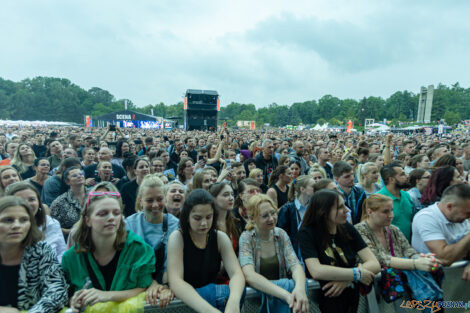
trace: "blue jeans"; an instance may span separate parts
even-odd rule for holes
[[[261,297],[261,304],[260,308],[258,312],[261,313],[290,313],[291,311],[288,304],[283,300],[267,294],[258,291],[258,293]],[[295,287],[295,282],[291,279],[284,278],[277,280],[270,280],[270,282],[286,290],[291,293]]]
[[[229,298],[230,293],[230,289],[228,285],[218,285],[213,283],[207,285],[203,287],[197,288],[196,290],[200,296],[204,299],[211,305],[219,310],[223,312],[225,309],[226,304]],[[240,308],[244,300],[246,289],[244,289],[242,296],[240,300]]]

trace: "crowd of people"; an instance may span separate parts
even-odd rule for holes
[[[260,312],[309,312],[306,278],[317,279],[321,287],[318,303],[321,312],[357,312],[360,294],[365,294],[382,268],[433,273],[457,261],[470,258],[470,137],[462,135],[389,134],[385,136],[271,129],[252,131],[222,128],[216,132],[168,130],[115,129],[67,127],[55,128],[10,128],[0,130],[0,312],[56,312],[66,306],[77,312],[97,303],[125,301],[144,292],[147,304],[165,307],[176,297],[198,312],[239,312],[244,300],[246,286],[254,287],[261,299]],[[462,279],[470,283],[470,264],[464,268]]]

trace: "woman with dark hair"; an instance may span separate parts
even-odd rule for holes
[[[116,145],[116,150],[114,156],[111,160],[111,163],[122,167],[122,163],[124,159],[124,154],[129,152],[130,148],[128,141],[125,139],[119,139]]]
[[[410,161],[411,167],[415,169],[420,168],[427,170],[430,168],[430,161],[427,155],[423,154],[420,154],[413,156],[411,160]]]
[[[121,187],[120,191],[124,207],[124,216],[127,217],[135,213],[135,204],[136,202],[138,189],[145,176],[150,173],[150,165],[149,161],[145,158],[138,157],[135,161],[133,166],[135,172],[136,178],[126,183]]]
[[[436,162],[432,165],[433,170],[441,167],[449,166],[456,167],[456,157],[451,154],[444,154],[436,160]]]
[[[269,196],[274,202],[277,208],[281,207],[288,202],[289,189],[289,185],[292,181],[292,172],[290,168],[284,165],[280,165],[272,172],[269,178],[268,185],[270,187],[267,192],[267,196]]]
[[[59,196],[68,190],[68,185],[63,181],[62,176],[63,172],[67,169],[74,166],[77,167],[81,167],[79,158],[68,158],[63,160],[58,169],[53,176],[49,177],[44,183],[43,188],[41,194],[41,199],[43,203],[50,206],[53,201]]]
[[[278,163],[279,167],[281,165],[289,166],[290,160],[290,158],[288,154],[283,154],[285,155],[281,155],[279,159]]]
[[[302,224],[297,236],[302,256],[306,266],[311,276],[320,283],[321,287],[319,298],[319,307],[321,312],[342,312],[351,313],[357,311],[359,299],[359,289],[357,283],[361,282],[366,285],[370,285],[373,281],[375,276],[380,270],[380,266],[377,260],[360,235],[352,225],[346,222],[348,210],[340,193],[330,190],[322,190],[315,193],[311,199]],[[362,260],[362,264],[357,264],[358,257]]]
[[[421,198],[421,202],[423,206],[423,208],[433,204],[438,201],[442,195],[443,191],[449,186],[465,182],[456,168],[451,166],[446,166],[433,170],[433,171],[428,181]]]
[[[32,210],[33,215],[35,218],[36,224],[43,234],[44,234],[45,240],[55,251],[60,262],[63,254],[66,250],[66,244],[61,229],[60,224],[57,220],[46,214],[45,209],[40,199],[40,196],[36,188],[26,182],[17,182],[8,186],[6,190],[6,195],[10,195],[23,198],[28,203]]]
[[[229,238],[223,231],[217,231],[217,211],[214,204],[214,199],[208,191],[201,189],[191,191],[185,202],[180,217],[180,229],[170,235],[168,247],[168,274],[171,289],[179,299],[195,311],[202,312],[216,312],[220,311],[231,312],[239,312],[245,283],[244,277]],[[220,270],[222,261],[230,279],[229,285],[216,285],[217,276]]]
[[[431,175],[427,170],[420,168],[412,170],[409,174],[408,178],[410,185],[411,189],[407,191],[414,205],[416,211],[422,209],[421,199],[422,195]]]
[[[246,174],[247,178],[252,170],[257,168],[256,165],[255,160],[252,158],[248,158],[250,159],[245,160],[243,164],[244,164]]]
[[[36,158],[35,154],[32,148],[28,144],[19,144],[16,150],[13,158],[10,164],[15,167],[22,178],[24,180],[31,177],[35,175],[34,162]]]
[[[238,243],[240,235],[243,230],[237,228],[237,221],[232,212],[234,204],[234,193],[232,187],[227,183],[216,183],[211,186],[209,191],[214,198],[214,204],[217,211],[217,216],[216,224],[217,230],[221,231],[227,234],[231,240],[234,251],[238,256]],[[229,278],[223,267],[218,276],[217,283],[228,284]]]
[[[46,242],[42,240],[43,235],[37,226],[32,210],[23,198],[11,196],[0,198],[0,311],[4,313],[26,311],[36,313],[59,311],[67,302],[66,282],[54,251]]]
[[[72,166],[64,171],[62,178],[63,182],[70,187],[69,190],[58,197],[51,203],[51,216],[58,220],[61,226],[65,238],[67,239],[69,233],[74,224],[78,221],[87,195],[87,191],[85,187],[85,183],[84,174],[81,168],[77,166]]]
[[[50,166],[49,161],[45,158],[39,158],[34,160],[34,166],[35,174],[34,176],[27,179],[26,181],[33,185],[38,191],[40,195],[41,194],[43,186],[45,182],[49,177]]]
[[[201,189],[209,190],[209,189],[212,184],[211,179],[211,175],[209,172],[201,171],[197,173],[194,176],[191,189],[198,189],[203,188]]]
[[[62,264],[66,279],[69,285],[69,293],[73,295],[70,300],[70,306],[75,310],[82,310],[86,307],[102,302],[121,302],[137,295],[152,284],[152,274],[155,270],[155,255],[153,249],[137,235],[130,231],[126,231],[122,211],[122,204],[119,192],[104,192],[100,191],[89,194],[74,235],[75,246],[63,255]]]
[[[300,162],[296,160],[291,160],[289,163],[289,167],[291,171],[291,179],[293,180],[303,174],[302,172],[302,168]]]
[[[187,187],[188,187],[188,185],[192,183],[192,181],[194,170],[193,165],[193,161],[191,158],[187,157],[182,159],[181,159],[178,165],[177,174],[177,180]]]

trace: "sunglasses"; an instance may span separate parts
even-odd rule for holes
[[[90,201],[93,197],[97,197],[106,195],[113,196],[119,198],[121,197],[121,194],[118,192],[111,191],[107,191],[103,192],[104,191],[95,191],[93,192],[89,192],[85,208],[88,208],[90,203]]]

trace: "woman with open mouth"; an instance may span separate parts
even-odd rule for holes
[[[70,303],[71,308],[77,312],[100,302],[121,302],[137,295],[152,284],[152,274],[155,270],[155,255],[153,249],[137,235],[130,231],[126,231],[123,216],[121,197],[118,192],[109,191],[96,191],[89,194],[74,236],[75,246],[63,255],[62,264],[69,287],[69,294],[73,294]]]
[[[184,186],[181,182],[177,181],[173,181],[165,185],[164,189],[165,195],[165,212],[173,215],[179,218],[183,204],[185,200],[185,191]]]
[[[214,204],[214,199],[209,192],[203,189],[196,189],[189,194],[184,204],[180,219],[180,229],[170,235],[168,247],[168,275],[171,289],[180,300],[197,312],[240,312],[241,301],[244,290],[245,280],[230,240],[225,233],[216,229],[217,213]],[[230,285],[217,285],[216,281],[221,265],[222,261],[230,279]]]
[[[126,227],[142,238],[148,244],[152,247],[155,252],[156,258],[156,266],[151,286],[147,289],[146,296],[147,303],[156,305],[158,299],[160,308],[166,307],[174,296],[168,286],[168,280],[166,272],[166,258],[169,234],[178,229],[179,221],[173,214],[164,213],[164,198],[163,183],[156,175],[152,174],[146,176],[139,187],[136,205],[136,213],[130,216],[126,220]]]

